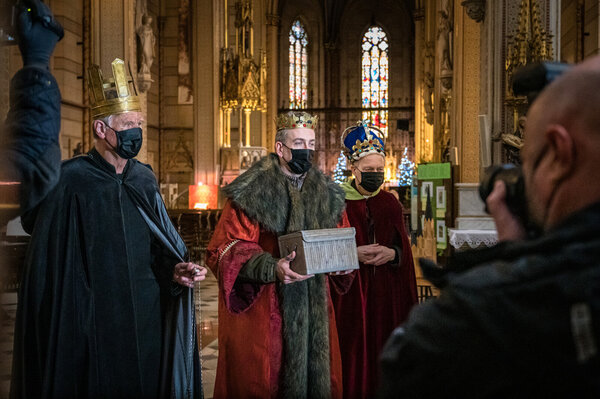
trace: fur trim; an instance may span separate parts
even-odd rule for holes
[[[286,285],[279,285],[279,291],[283,323],[283,356],[281,378],[281,397],[294,399],[313,398],[331,398],[330,353],[328,309],[326,281],[325,275],[318,275],[305,281]]]
[[[337,185],[315,168],[310,169],[303,183],[301,190],[295,189],[281,171],[277,154],[271,154],[261,160],[222,190],[231,201],[233,205],[241,209],[264,228],[278,235],[304,230],[336,227],[341,217],[345,204],[345,194],[342,188]],[[282,316],[283,355],[280,378],[281,392],[280,396],[286,398],[331,398],[330,354],[328,300],[326,276],[318,275],[307,280],[287,285],[278,283],[277,288]]]
[[[277,154],[271,154],[256,163],[222,190],[231,201],[233,205],[241,209],[251,218],[257,221],[263,228],[278,235],[305,229],[314,229],[335,227],[339,221],[345,204],[345,196],[344,191],[316,168],[311,168],[308,172],[300,192],[291,186],[288,180],[284,175],[280,168]],[[297,204],[304,211],[294,216],[300,216],[302,220],[291,220],[290,209],[298,211]],[[290,207],[292,200],[294,204]]]

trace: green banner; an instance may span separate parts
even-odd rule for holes
[[[418,173],[417,178],[420,180],[451,179],[451,163],[432,163],[430,164],[418,164]]]

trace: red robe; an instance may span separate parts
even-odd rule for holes
[[[235,208],[228,202],[224,208],[223,213],[208,247],[208,257],[207,264],[217,277],[219,285],[219,327],[218,331],[219,353],[215,385],[214,398],[277,398],[282,358],[282,317],[275,283],[261,285],[256,284],[236,282],[238,274],[243,266],[252,256],[266,251],[278,259],[279,255],[276,235],[264,229],[255,221],[249,218],[242,210]],[[330,295],[328,295],[331,386],[331,398],[342,398],[342,379],[341,360],[334,312]],[[354,274],[349,275],[330,277],[328,287],[333,286],[336,292],[345,293],[352,282]],[[349,227],[348,218],[344,214],[339,227]]]
[[[378,359],[385,343],[394,329],[404,322],[412,306],[417,303],[417,290],[411,249],[403,218],[402,206],[393,195],[382,190],[376,195],[367,199],[346,201],[346,210],[350,223],[356,230],[356,240],[357,246],[372,244],[369,239],[369,222],[373,223],[374,235],[378,244],[390,247],[397,246],[401,248],[402,255],[398,265],[387,264],[379,266],[360,264],[360,270],[348,292],[344,295],[333,294],[342,358],[344,389],[344,398],[373,398],[377,389],[378,377]]]

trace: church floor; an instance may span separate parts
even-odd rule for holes
[[[218,287],[215,277],[209,272],[205,281],[200,284],[200,302],[199,309],[201,318],[198,327],[202,340],[202,368],[205,399],[212,398],[216,373],[217,357],[218,351],[217,340],[218,323],[217,319],[218,305]],[[0,318],[2,322],[0,329],[0,399],[8,398],[10,386],[10,372],[11,368],[14,331],[14,325],[17,303],[17,293],[4,293],[0,301],[1,305],[0,312],[5,312]],[[196,299],[198,295],[196,290]]]

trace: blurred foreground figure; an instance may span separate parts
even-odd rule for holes
[[[89,70],[91,114],[93,119],[94,147],[89,153],[63,162],[58,184],[37,207],[22,216],[24,229],[32,235],[26,258],[19,295],[15,333],[11,391],[11,398],[200,398],[202,394],[199,358],[197,350],[192,289],[194,282],[204,279],[207,270],[187,261],[187,249],[170,221],[158,190],[156,179],[150,167],[134,159],[142,145],[142,113],[135,88],[127,76],[124,61],[117,59],[112,63],[113,78],[104,80],[98,65]]]
[[[500,243],[494,248],[458,254],[446,272],[424,263],[425,275],[443,289],[440,297],[415,308],[406,324],[396,330],[388,342],[381,359],[383,374],[379,398],[521,398],[529,397],[600,398],[600,192],[598,158],[600,151],[600,114],[597,109],[600,102],[600,58],[595,58],[564,73],[543,90],[529,109],[525,130],[524,146],[521,153],[528,221],[542,232],[537,238],[525,238],[525,224],[511,214],[505,202],[506,188],[503,182],[497,181],[486,205],[496,221]]]
[[[417,303],[417,292],[412,253],[404,222],[402,206],[392,194],[381,189],[384,179],[385,157],[384,134],[375,127],[361,123],[345,130],[341,140],[344,152],[350,163],[354,180],[342,184],[346,197],[346,210],[351,226],[356,229],[356,239],[360,269],[349,292],[344,295],[333,294],[340,341],[345,398],[373,398],[376,392],[379,370],[379,355],[386,341],[395,327],[404,322],[412,306]]]
[[[58,181],[61,156],[58,139],[61,119],[60,108],[60,92],[56,81],[49,70],[50,57],[57,43],[64,35],[62,27],[53,17],[52,13],[41,1],[20,2],[18,6],[16,36],[23,61],[23,68],[16,73],[10,83],[10,107],[5,124],[0,134],[0,226],[4,226],[9,220],[34,207],[42,200]]]

